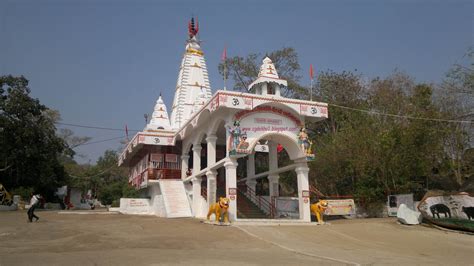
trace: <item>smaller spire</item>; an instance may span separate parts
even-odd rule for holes
[[[283,79],[280,79],[280,78],[275,67],[275,66],[272,61],[267,55],[263,60],[262,64],[259,71],[258,77],[255,81],[251,83],[248,88],[249,92],[255,85],[263,83],[275,83],[282,86],[287,86],[287,81]]]
[[[171,129],[170,123],[166,107],[162,98],[161,92],[160,91],[160,95],[155,105],[153,115],[152,113],[152,118],[145,128],[145,130],[156,130],[160,129],[169,130]]]

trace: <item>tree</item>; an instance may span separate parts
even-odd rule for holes
[[[266,54],[272,61],[279,74],[280,78],[288,80],[288,88],[282,88],[281,92],[284,97],[297,98],[307,94],[307,89],[300,85],[299,82],[301,78],[298,74],[300,67],[298,60],[298,56],[294,48],[287,47]],[[252,53],[244,57],[236,56],[226,59],[226,78],[231,77],[234,82],[233,90],[240,91],[248,91],[248,86],[257,78],[262,59],[262,55],[257,53]],[[224,73],[224,63],[220,63],[218,67],[219,72],[223,77]]]
[[[468,120],[473,121],[474,115],[474,48],[470,47],[464,58],[468,61],[464,64],[455,64],[448,72],[445,79],[437,89],[437,103],[443,111],[443,118],[450,120]],[[457,185],[461,186],[466,179],[474,175],[474,169],[470,167],[471,163],[468,151],[472,146],[472,142],[474,135],[474,128],[472,124],[464,123],[448,123],[443,125],[438,129],[446,132],[444,142],[446,153],[445,168],[440,169],[442,174],[450,176]]]
[[[64,141],[56,135],[56,129],[54,124],[56,120],[55,112],[40,103],[39,99],[34,99],[29,96],[30,92],[27,79],[23,77],[0,76],[0,131],[1,135],[0,142],[0,163],[1,167],[0,176],[1,182],[9,188],[24,187],[31,187],[47,196],[52,196],[57,187],[63,184],[65,175],[64,169],[58,159],[62,153],[71,154],[72,152]]]
[[[116,151],[110,150],[106,150],[102,156],[97,161],[95,165],[88,165],[70,164],[68,167],[70,178],[68,184],[72,186],[81,188],[84,193],[91,188],[94,197],[98,198],[103,204],[111,204],[118,201],[122,197],[137,197],[137,191],[128,184],[128,177],[126,169],[122,168],[118,166],[118,155]]]

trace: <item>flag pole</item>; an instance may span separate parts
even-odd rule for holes
[[[314,72],[312,64],[310,64],[310,72],[309,70],[310,74],[309,72],[310,76],[310,101],[312,101],[313,85],[314,76]]]
[[[227,70],[226,67],[226,63],[227,55],[226,46],[224,46],[224,48],[223,52],[222,57],[221,59],[223,60],[224,68],[224,74],[223,78],[224,82],[224,90],[226,90],[226,74]]]
[[[224,82],[224,90],[226,90],[226,61],[224,58],[224,78],[223,76]]]

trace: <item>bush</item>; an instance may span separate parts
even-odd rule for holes
[[[30,195],[34,192],[34,189],[31,187],[24,187],[20,186],[22,187],[18,187],[12,190],[10,193],[12,196],[15,195],[20,195],[22,200],[27,201],[30,199]]]

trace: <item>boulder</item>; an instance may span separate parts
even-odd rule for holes
[[[399,220],[402,224],[413,225],[420,224],[422,220],[422,216],[420,212],[412,210],[405,205],[406,204],[401,204],[398,209],[397,214],[398,222]]]

